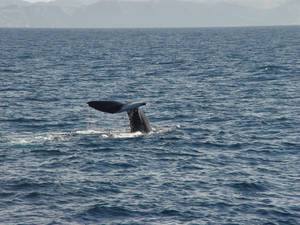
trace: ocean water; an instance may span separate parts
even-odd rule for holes
[[[0,29],[0,224],[190,224],[232,224],[297,225],[300,221],[300,26],[288,27],[210,28],[188,29]],[[94,100],[114,100],[124,102],[148,102],[142,107],[154,130],[149,134],[131,133],[127,114],[105,114],[88,107],[87,102]]]

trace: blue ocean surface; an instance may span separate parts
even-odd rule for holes
[[[142,224],[232,224],[296,225],[300,222],[300,27],[296,26],[279,27],[167,29],[0,29],[0,224]],[[142,108],[154,129],[150,134],[131,133],[127,113],[107,114],[88,107],[87,102],[94,100],[113,100],[123,102],[148,102]]]

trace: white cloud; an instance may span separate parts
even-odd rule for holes
[[[290,0],[181,0],[184,1],[196,2],[205,3],[209,3],[211,4],[216,3],[220,3],[224,2],[225,3],[229,3],[238,5],[251,7],[258,8],[265,8],[265,9],[269,8],[273,8],[278,7]]]
[[[258,8],[273,8],[278,7],[283,4],[287,2],[287,0],[226,0],[229,2],[241,5],[243,5]]]
[[[40,2],[49,2],[54,0],[25,0],[25,1],[33,3]]]

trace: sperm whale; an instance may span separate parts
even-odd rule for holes
[[[148,133],[152,130],[148,119],[145,115],[144,112],[139,109],[139,107],[146,105],[146,103],[137,103],[125,104],[115,101],[91,101],[87,103],[90,107],[91,107],[97,110],[107,113],[115,114],[116,113],[127,112],[129,119],[130,122],[131,132],[135,132],[139,131],[143,133]]]

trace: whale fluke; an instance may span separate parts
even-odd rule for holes
[[[139,131],[143,133],[148,133],[151,131],[151,127],[148,119],[145,115],[139,108],[140,107],[146,105],[146,103],[139,103],[125,104],[115,101],[91,101],[87,103],[90,107],[91,107],[97,110],[108,113],[112,113],[112,114],[116,113],[127,112],[130,122],[131,132],[135,132]]]
[[[125,104],[119,103],[121,102],[111,101],[91,101],[87,103],[89,106],[97,110],[108,113],[118,113],[124,105]]]

